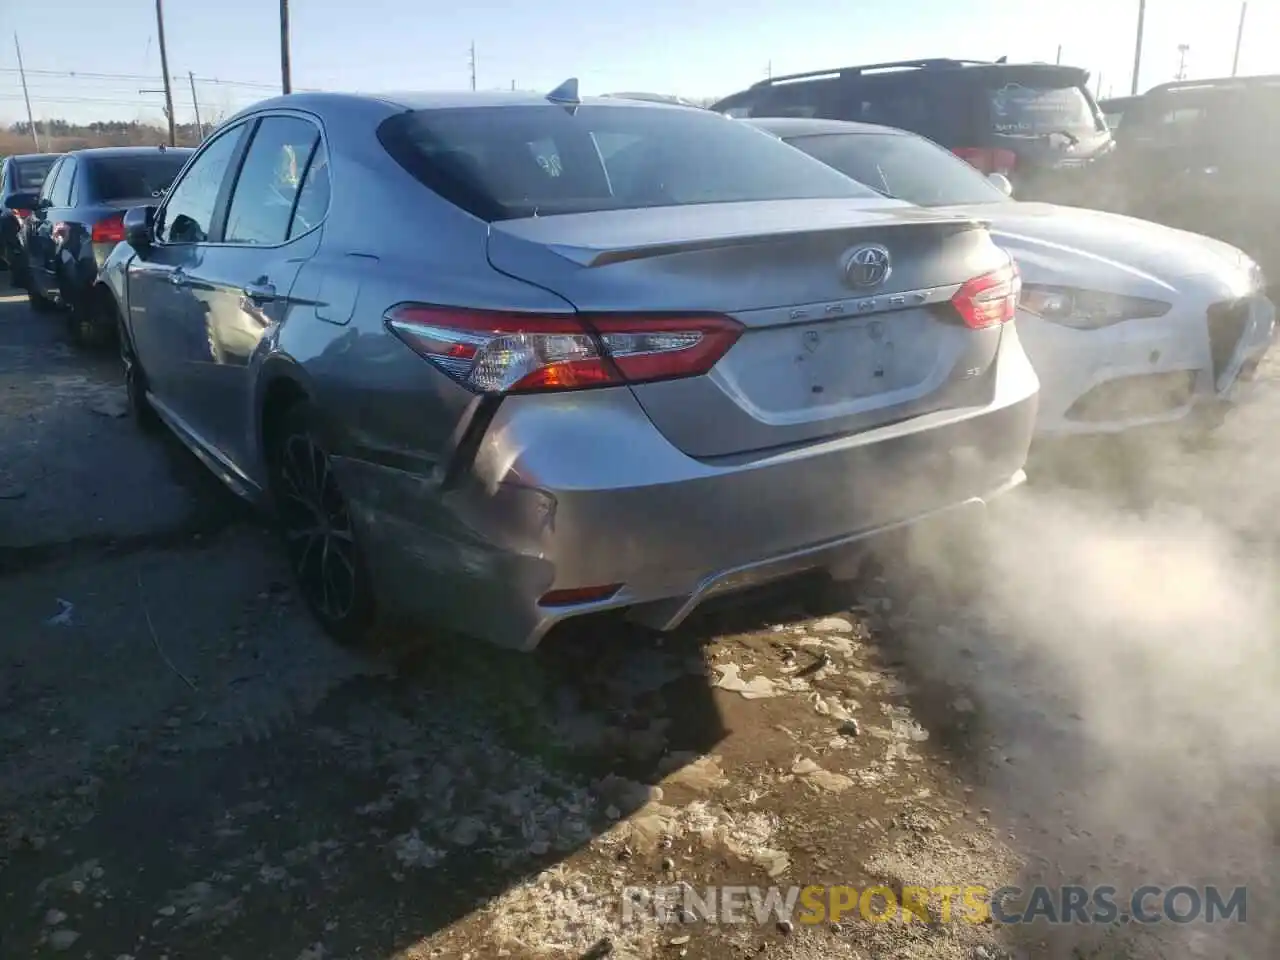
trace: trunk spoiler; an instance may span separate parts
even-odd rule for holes
[[[713,205],[697,205],[525,218],[491,224],[490,242],[506,237],[537,244],[570,262],[588,268],[689,252],[793,241],[845,231],[862,231],[907,226],[950,227],[961,230],[987,225],[978,218],[957,214],[943,214],[888,199],[853,201],[790,201]],[[798,216],[797,203],[814,205],[801,208],[806,215]]]

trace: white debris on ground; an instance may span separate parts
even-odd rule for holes
[[[854,785],[854,780],[842,774],[834,773],[824,769],[811,759],[801,757],[797,757],[791,769],[793,774],[803,779],[808,785],[825,792],[840,793]]]
[[[621,923],[621,900],[623,883],[620,870],[611,876],[606,891],[587,874],[560,865],[508,890],[481,909],[493,940],[503,948],[520,950],[539,956],[581,958],[604,942],[612,948],[607,955],[614,960],[641,960],[653,956],[656,944],[656,923]]]
[[[764,676],[758,676],[748,680],[741,677],[739,665],[731,664],[717,665],[716,669],[720,675],[714,685],[718,688],[740,693],[743,698],[749,700],[776,697],[781,693],[776,682]]]

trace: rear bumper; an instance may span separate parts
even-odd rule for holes
[[[850,436],[737,463],[695,461],[672,446],[647,418],[629,391],[612,389],[554,396],[505,398],[487,431],[470,473],[453,491],[391,468],[349,459],[338,463],[385,610],[509,647],[530,650],[556,623],[575,616],[624,606],[649,625],[670,630],[707,599],[809,570],[840,568],[861,542],[877,534],[980,505],[1020,482],[1035,419],[1037,381],[1012,329],[1003,337],[991,404],[948,411]],[[546,607],[539,602],[548,592],[617,584],[617,592],[602,600],[566,607]]]

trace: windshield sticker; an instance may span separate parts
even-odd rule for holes
[[[991,100],[997,133],[1034,133],[1053,128],[1075,128],[1088,123],[1079,89],[1074,87],[1053,88],[1027,87],[1014,82],[991,91]]]

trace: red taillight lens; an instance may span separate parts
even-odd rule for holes
[[[1006,149],[998,149],[959,147],[953,150],[954,154],[967,162],[985,174],[998,173],[1008,175],[1014,170],[1018,159],[1014,152]]]
[[[1021,280],[1016,266],[1011,260],[1007,265],[995,271],[969,280],[952,297],[952,303],[968,327],[975,329],[982,329],[1014,320],[1021,290]]]
[[[726,316],[693,314],[688,316],[603,314],[564,315],[522,314],[411,304],[395,307],[385,315],[388,327],[405,343],[458,382],[477,392],[492,393],[579,389],[596,386],[695,376],[708,372],[742,334],[741,325]]]
[[[124,214],[121,213],[95,223],[92,228],[91,239],[93,243],[116,243],[121,242],[125,239]]]
[[[25,219],[31,216],[32,211],[28,209],[14,208],[13,212],[20,221]]]

